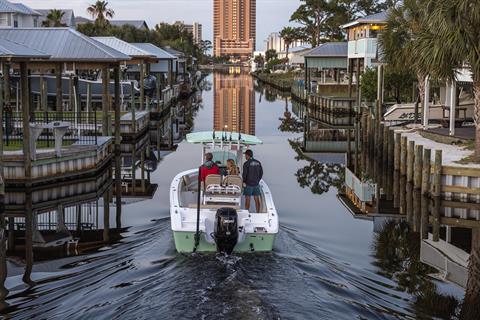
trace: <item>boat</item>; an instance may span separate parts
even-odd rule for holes
[[[229,254],[233,252],[267,252],[272,251],[275,239],[279,229],[279,220],[270,189],[264,180],[260,180],[261,196],[261,208],[258,213],[247,210],[244,206],[244,200],[242,196],[243,183],[240,176],[208,175],[204,184],[199,181],[199,168],[194,168],[180,173],[175,176],[170,187],[170,206],[171,224],[176,250],[181,253],[202,252],[219,252]],[[187,142],[202,145],[202,163],[206,152],[211,152],[221,171],[226,167],[227,159],[234,159],[238,165],[244,162],[244,153],[249,147],[262,144],[261,140],[254,136],[245,134],[210,131],[191,133],[186,136]]]

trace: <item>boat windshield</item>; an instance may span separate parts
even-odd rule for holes
[[[233,152],[222,150],[215,150],[210,152],[213,154],[213,160],[215,163],[219,163],[223,165],[225,165],[227,164],[227,160],[231,159],[235,160],[236,163],[237,161],[237,154]]]

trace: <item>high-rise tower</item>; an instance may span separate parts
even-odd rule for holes
[[[253,54],[255,50],[256,32],[256,0],[214,0],[214,56],[238,56],[244,59]]]

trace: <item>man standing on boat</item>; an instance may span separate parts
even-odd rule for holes
[[[244,191],[245,199],[245,205],[247,210],[250,210],[250,204],[251,198],[253,195],[255,203],[256,211],[258,214],[261,208],[260,207],[260,200],[261,192],[259,183],[263,176],[263,169],[261,163],[257,160],[253,158],[253,151],[249,149],[245,151],[245,155],[246,161],[243,166],[243,176],[242,174],[243,182],[245,187]]]

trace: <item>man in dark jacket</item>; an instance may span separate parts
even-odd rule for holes
[[[260,212],[261,206],[260,200],[261,192],[259,183],[263,176],[263,169],[261,163],[257,160],[253,158],[253,154],[252,150],[247,150],[245,153],[246,161],[243,166],[243,172],[242,176],[244,185],[245,205],[247,210],[250,210],[250,201],[252,196],[254,197],[256,212]]]

